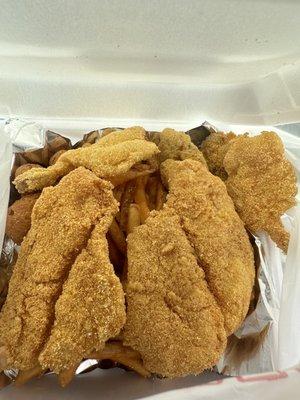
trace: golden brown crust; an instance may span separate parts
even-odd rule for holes
[[[94,228],[86,248],[80,253],[73,265],[67,280],[64,285],[62,294],[55,305],[55,322],[48,341],[39,358],[40,363],[44,369],[49,369],[58,374],[63,371],[78,365],[90,352],[102,350],[107,340],[117,335],[125,322],[125,302],[122,286],[114,271],[113,267],[109,260],[106,234],[113,218],[112,214],[107,213]]]
[[[83,147],[67,151],[61,155],[56,163],[47,168],[30,170],[15,179],[14,183],[17,189],[21,193],[26,193],[40,190],[44,187],[55,184],[59,178],[67,174],[73,169],[82,166],[92,171],[99,177],[113,181],[113,180],[126,173],[138,162],[150,159],[160,152],[154,143],[145,140],[145,131],[141,128],[134,127],[121,131],[113,132],[105,136],[96,143],[88,147]]]
[[[29,369],[36,366],[38,357],[47,338],[54,319],[54,305],[61,292],[63,283],[76,257],[85,246],[94,225],[107,213],[117,212],[117,204],[113,197],[111,185],[107,182],[99,179],[91,172],[83,168],[78,168],[67,176],[55,187],[46,188],[37,201],[32,212],[32,226],[22,244],[19,256],[11,279],[7,298],[0,315],[0,345],[6,349],[6,368]]]
[[[221,355],[225,347],[226,341],[223,316],[213,296],[207,286],[202,268],[198,265],[193,251],[181,227],[179,218],[173,213],[168,211],[152,212],[145,225],[136,228],[128,237],[128,280],[126,288],[127,308],[127,320],[124,330],[124,344],[130,346],[141,354],[146,369],[154,373],[168,377],[183,376],[189,374],[197,374],[208,368],[212,367]]]
[[[241,218],[244,222],[247,228],[254,233],[262,230],[266,231],[277,244],[282,249],[286,252],[288,247],[289,235],[285,230],[281,222],[280,217],[290,208],[295,205],[295,197],[297,192],[296,177],[294,169],[290,162],[285,158],[283,145],[279,137],[273,132],[263,132],[259,135],[254,137],[240,137],[232,143],[224,159],[224,166],[228,175],[226,182],[227,189],[234,202],[236,208]]]
[[[31,224],[31,216],[32,210],[36,201],[40,195],[40,193],[32,193],[34,194],[25,195],[20,199],[15,201],[8,209],[6,224],[6,229],[5,233],[17,244],[20,245],[23,239],[26,235],[30,228]]]
[[[223,161],[229,147],[232,142],[236,137],[234,133],[212,132],[203,142],[201,146],[201,150],[206,161],[209,169],[211,173],[218,176],[223,180],[227,179],[227,174],[224,168]]]
[[[212,175],[203,164],[193,160],[178,161],[168,160],[162,164],[162,175],[169,189],[169,193],[165,207],[175,210],[180,219],[184,230],[195,251],[198,260],[204,271],[209,288],[215,297],[225,318],[225,328],[228,335],[238,328],[244,319],[248,309],[254,280],[254,261],[252,248],[242,222],[236,212],[232,201],[227,193],[225,185],[219,178]]]
[[[159,142],[158,147],[160,151],[159,157],[161,162],[162,162],[168,159],[180,160],[189,159],[193,159],[201,162],[206,166],[206,162],[201,152],[191,141],[189,136],[183,132],[179,132],[174,130],[175,129],[165,128],[159,135]]]
[[[42,168],[42,166],[38,164],[34,164],[29,163],[25,164],[24,164],[18,167],[15,172],[15,178],[20,175],[29,170],[35,168]]]

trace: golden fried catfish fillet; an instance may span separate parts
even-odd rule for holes
[[[244,319],[248,310],[255,275],[253,251],[243,224],[235,210],[233,203],[226,190],[225,184],[217,177],[211,174],[204,165],[199,162],[192,160],[177,161],[167,160],[162,164],[161,171],[163,179],[169,189],[165,208],[174,210],[179,217],[183,228],[189,241],[194,249],[198,262],[203,268],[209,289],[214,296],[223,314],[225,322],[225,328],[228,336],[238,328]]]
[[[280,218],[288,209],[295,205],[295,198],[297,191],[295,170],[292,165],[285,157],[283,144],[278,135],[272,132],[262,132],[260,135],[252,137],[242,136],[232,142],[224,158],[223,164],[228,176],[226,183],[227,189],[234,202],[237,211],[248,229],[254,233],[262,230],[266,231],[282,250],[287,251],[289,239],[289,234],[285,231]]]
[[[104,347],[107,340],[118,335],[125,322],[125,303],[123,290],[119,278],[115,275],[113,267],[109,259],[108,246],[106,235],[113,218],[113,213],[106,212],[93,230],[86,247],[78,256],[73,265],[67,280],[63,287],[63,291],[55,306],[55,321],[48,341],[39,358],[40,363],[44,369],[49,369],[58,374],[67,369],[77,367],[83,358],[87,358],[92,351],[101,351]],[[114,204],[114,200],[110,198],[105,203],[105,207],[109,210],[109,200]]]
[[[88,147],[83,147],[64,152],[58,159],[55,164],[45,168],[34,168],[16,177],[14,183],[19,193],[33,192],[56,183],[58,179],[67,174],[72,170],[80,166],[82,166],[94,172],[98,177],[113,181],[117,177],[126,173],[138,162],[148,160],[160,152],[154,143],[145,140],[146,134],[143,128],[138,127],[134,127],[119,131],[115,131],[103,137],[96,143]]]
[[[168,377],[183,376],[189,374],[197,374],[214,365],[220,357],[226,345],[226,333],[224,327],[224,319],[219,307],[208,287],[203,269],[198,264],[194,251],[181,227],[180,220],[171,210],[156,212],[152,212],[145,224],[135,229],[128,237],[128,279],[126,288],[127,308],[127,321],[123,332],[124,344],[138,351],[141,355],[145,368],[153,373]]]
[[[110,220],[117,211],[117,204],[113,197],[111,184],[98,178],[91,172],[82,167],[75,170],[62,179],[57,186],[44,189],[33,209],[31,228],[23,241],[19,255],[9,286],[8,296],[0,314],[0,330],[1,368],[16,368],[22,370],[27,370],[35,367],[38,362],[38,357],[48,338],[55,318],[54,306],[61,293],[64,282],[75,260],[85,247],[95,226],[104,218]],[[100,277],[97,282],[100,291]],[[94,268],[85,265],[81,268]],[[82,327],[84,333],[87,328]],[[112,325],[114,319],[112,314]],[[121,299],[118,304],[120,307]]]
[[[170,159],[178,160],[191,159],[197,160],[201,162],[206,165],[206,162],[201,152],[191,141],[190,137],[186,134],[182,132],[175,131],[174,129],[166,128],[159,135],[159,140],[158,147],[160,151],[159,158],[161,162]]]

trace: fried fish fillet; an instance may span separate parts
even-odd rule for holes
[[[217,177],[212,175],[202,163],[192,160],[177,161],[167,160],[162,164],[161,171],[164,180],[169,189],[165,208],[174,210],[180,218],[182,226],[195,251],[199,263],[203,268],[208,286],[215,298],[223,314],[225,322],[225,328],[228,336],[238,328],[244,319],[248,310],[255,274],[253,251],[243,224],[235,210],[233,203],[226,190],[225,184]]]
[[[57,186],[44,189],[33,209],[31,229],[23,241],[19,255],[9,286],[8,296],[0,314],[0,343],[1,351],[5,356],[1,361],[1,368],[16,368],[22,370],[30,369],[37,364],[39,355],[49,335],[54,319],[54,306],[61,293],[63,283],[78,254],[85,248],[93,228],[105,215],[114,215],[117,211],[117,204],[113,197],[111,184],[98,178],[91,172],[82,167],[75,170],[62,179]]]
[[[294,169],[290,162],[285,157],[283,144],[278,135],[273,132],[262,132],[260,135],[252,137],[242,136],[232,142],[227,151],[223,163],[224,167],[228,176],[226,183],[227,189],[234,202],[237,211],[248,229],[254,233],[261,230],[266,231],[282,250],[287,251],[289,239],[289,234],[285,231],[280,218],[287,210],[295,205],[295,197],[297,192],[296,177]]]
[[[228,177],[224,167],[223,162],[225,156],[231,143],[237,136],[233,133],[213,132],[202,142],[201,146],[201,150],[207,163],[209,169],[211,173],[218,176],[224,180]]]
[[[191,141],[190,137],[186,134],[182,132],[178,132],[173,129],[167,128],[160,133],[158,147],[160,151],[159,157],[161,162],[170,159],[178,160],[191,159],[197,160],[201,162],[206,166],[206,162],[201,152]]]
[[[222,313],[207,285],[204,272],[197,262],[194,252],[180,224],[180,219],[169,209],[168,211],[153,212],[144,225],[136,228],[128,237],[128,282],[126,288],[127,310],[127,321],[125,325],[123,336],[125,345],[130,346],[141,354],[145,368],[153,373],[168,377],[183,376],[189,374],[197,374],[214,365],[220,357],[225,348],[226,338]]]
[[[40,190],[45,187],[55,184],[59,178],[67,174],[72,170],[78,167],[82,166],[94,172],[98,177],[111,180],[127,173],[137,162],[148,160],[159,153],[157,146],[153,143],[145,139],[145,132],[143,128],[135,127],[113,132],[103,137],[96,143],[88,147],[83,147],[64,152],[54,164],[47,168],[34,168],[16,177],[14,183],[19,193],[26,193]]]
[[[49,369],[58,374],[70,368],[77,367],[83,358],[87,358],[92,351],[102,351],[107,340],[118,335],[125,322],[125,306],[124,293],[120,282],[109,259],[106,235],[113,219],[113,214],[107,210],[93,230],[86,247],[78,256],[63,287],[63,291],[55,306],[55,321],[48,341],[39,358],[39,362],[44,369]],[[114,202],[111,197],[103,205],[109,210],[109,201]]]

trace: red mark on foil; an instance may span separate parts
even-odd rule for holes
[[[281,379],[288,377],[288,376],[287,372],[283,371],[279,371],[275,373],[251,376],[238,376],[236,377],[237,381],[242,382],[248,382],[267,381],[273,381]]]

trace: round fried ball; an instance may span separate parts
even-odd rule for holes
[[[60,156],[65,152],[67,151],[65,150],[60,150],[58,151],[51,157],[49,161],[49,165],[54,165],[57,161]]]
[[[7,216],[6,227],[6,233],[16,244],[20,245],[24,237],[30,229],[31,223],[31,215],[33,207],[40,194],[41,193],[34,193],[23,196],[21,199],[17,200],[9,207]]]

